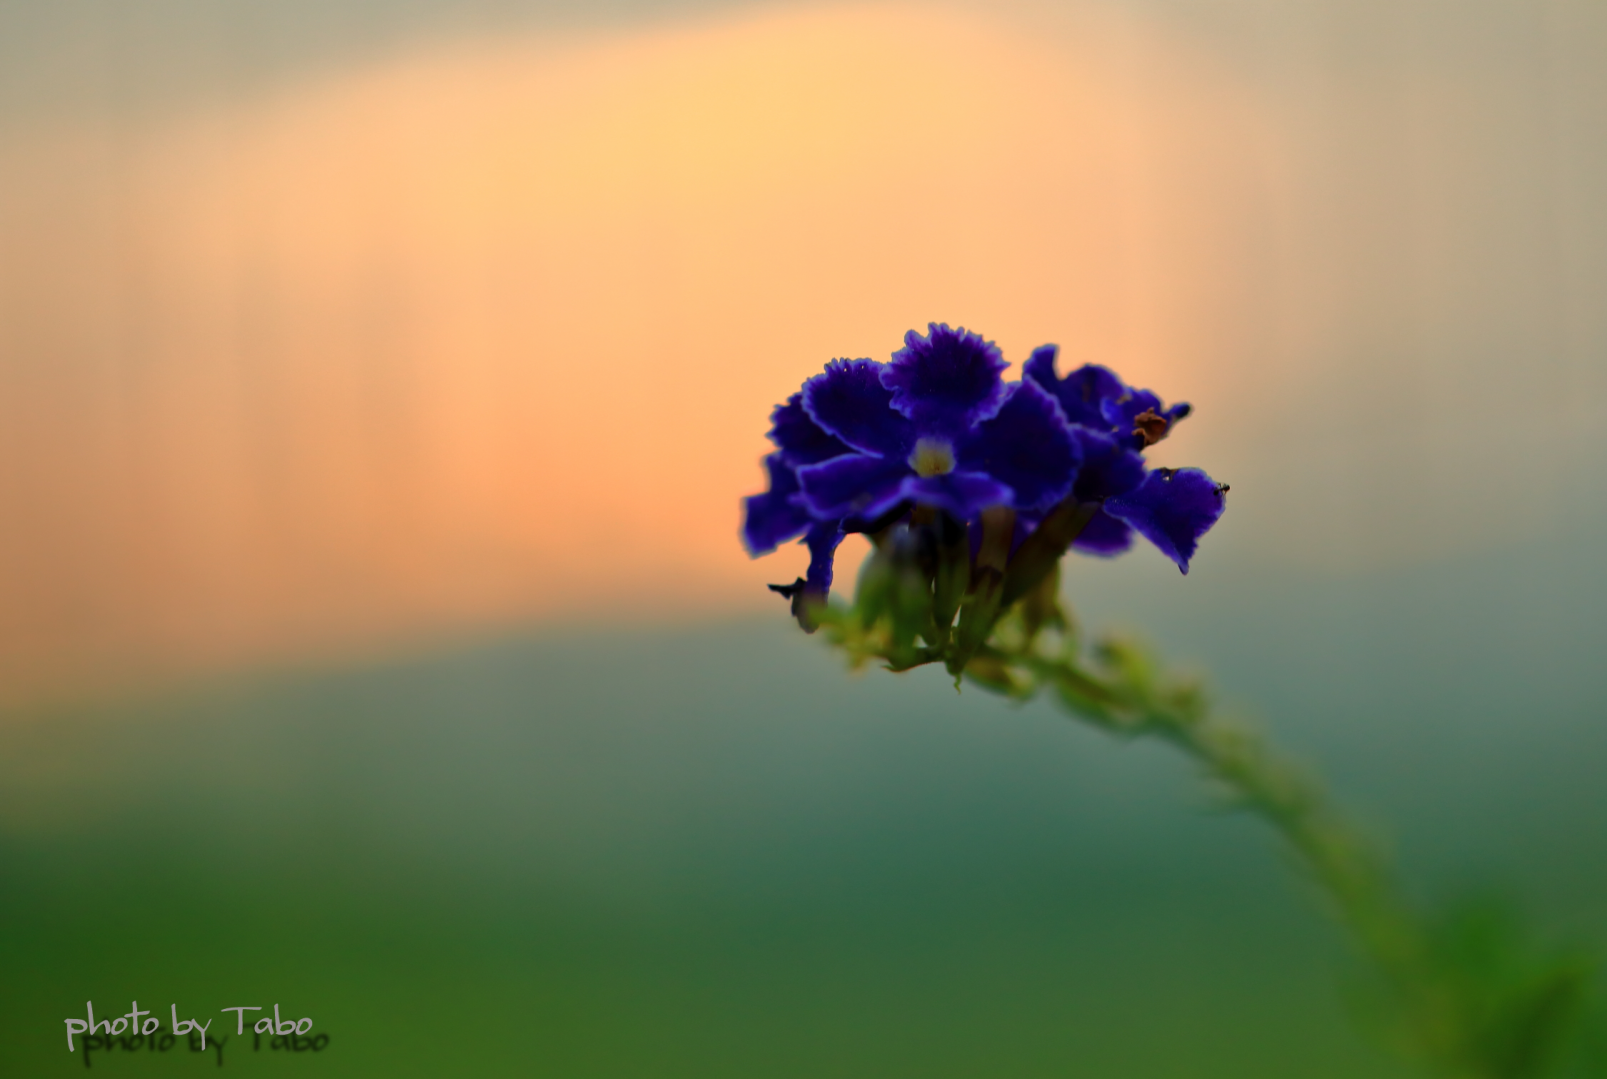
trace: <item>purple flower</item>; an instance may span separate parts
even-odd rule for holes
[[[1186,572],[1200,537],[1216,522],[1224,508],[1226,487],[1217,485],[1198,469],[1147,471],[1140,451],[1167,436],[1172,424],[1190,414],[1190,406],[1182,402],[1167,409],[1153,392],[1129,388],[1105,367],[1087,364],[1061,379],[1055,371],[1056,346],[1046,345],[1036,350],[1023,368],[1023,378],[1051,392],[1071,421],[1083,461],[1071,493],[1080,502],[1102,502],[1102,507],[1072,544],[1084,553],[1111,556],[1129,549],[1135,528]]]
[[[772,426],[768,436],[778,448],[763,461],[771,482],[766,492],[744,499],[743,541],[754,558],[774,550],[779,544],[802,534],[812,556],[805,576],[790,584],[770,587],[792,600],[793,613],[808,630],[806,602],[826,599],[833,579],[835,551],[845,534],[842,520],[815,520],[803,506],[797,474],[797,468],[851,452],[848,447],[814,423],[801,406],[801,393],[796,393],[772,412]]]
[[[1082,448],[1084,462],[1072,490],[1078,501],[1102,503],[1130,492],[1144,482],[1145,460],[1116,436],[1090,427],[1078,427],[1075,434]],[[1103,509],[1089,521],[1072,545],[1087,553],[1109,556],[1121,553],[1132,545],[1132,528]]]
[[[1023,377],[1036,382],[1055,396],[1070,422],[1112,434],[1131,449],[1142,450],[1166,437],[1173,423],[1191,413],[1191,405],[1180,403],[1166,409],[1154,392],[1129,388],[1113,373],[1100,365],[1085,365],[1062,379],[1055,374],[1056,345],[1047,345],[1036,349],[1023,368]]]
[[[834,553],[846,535],[840,523],[816,523],[807,530],[804,540],[810,551],[811,560],[805,577],[798,578],[791,584],[767,586],[773,591],[790,600],[791,612],[806,632],[814,632],[815,627],[809,607],[812,603],[824,603],[829,594],[834,575]]]
[[[964,522],[988,506],[1005,505],[1028,510],[1048,507],[1069,493],[1079,460],[1079,449],[1055,400],[1033,383],[1005,384],[999,375],[1006,365],[996,346],[965,330],[932,323],[925,338],[911,330],[902,349],[885,365],[867,359],[834,361],[803,386],[802,407],[820,428],[856,451],[798,469],[803,505],[815,518],[878,518],[908,503],[940,508]]]
[[[772,411],[772,425],[768,437],[778,449],[763,460],[771,483],[767,492],[744,499],[743,540],[751,555],[756,557],[773,551],[778,545],[805,532],[814,520],[803,506],[797,475],[797,468],[851,452],[849,447],[819,427],[805,412],[801,403],[802,393],[796,393]]]
[[[1055,368],[1058,345],[1039,346],[1023,366],[1023,379],[1034,381],[1056,398],[1069,422],[1093,429],[1104,430],[1109,425],[1102,412],[1105,402],[1118,400],[1128,392],[1126,386],[1110,370],[1098,365],[1086,365],[1062,379],[1057,376]]]
[[[1192,468],[1178,469],[1161,468],[1150,472],[1139,486],[1128,494],[1105,502],[1105,512],[1130,525],[1153,543],[1186,574],[1199,539],[1219,519],[1224,509],[1228,485],[1216,483],[1202,470]]]
[[[1083,552],[1109,556],[1130,548],[1134,531],[1148,538],[1186,573],[1200,538],[1222,514],[1227,489],[1196,469],[1147,469],[1141,451],[1168,435],[1173,423],[1189,414],[1188,404],[1165,407],[1157,394],[1129,387],[1107,368],[1087,364],[1061,379],[1055,371],[1056,346],[1035,350],[1018,382],[1005,383],[1000,375],[1007,366],[996,345],[971,332],[933,323],[925,336],[911,331],[887,364],[866,359],[834,360],[773,412],[769,437],[776,449],[765,458],[768,490],[744,500],[743,540],[754,557],[800,535],[812,554],[806,577],[772,588],[790,598],[801,623],[811,627],[810,606],[830,591],[835,550],[848,532],[881,530],[918,506],[941,510],[969,527],[975,543],[981,510],[1002,505],[1016,511],[1016,547],[1057,507],[1074,503],[1100,508],[1072,543]]]

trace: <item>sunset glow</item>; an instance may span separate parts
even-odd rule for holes
[[[120,139],[85,130],[50,131],[5,152],[13,189],[0,212],[9,349],[51,361],[13,368],[4,402],[5,503],[31,525],[7,531],[0,559],[0,681],[8,693],[373,645],[575,612],[647,617],[768,605],[762,583],[795,575],[801,551],[750,564],[735,541],[739,495],[759,489],[764,417],[772,404],[833,356],[886,358],[908,328],[939,319],[986,332],[1017,365],[1034,345],[1059,341],[1064,363],[1097,360],[1196,400],[1244,285],[1234,222],[1254,192],[1255,118],[1219,73],[1125,22],[1091,20],[1076,41],[961,14],[888,7],[776,12],[615,35],[464,44],[297,86],[248,105],[195,109]]]

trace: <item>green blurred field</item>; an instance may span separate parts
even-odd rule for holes
[[[13,718],[1,732],[0,1055],[7,1075],[54,1075],[85,1067],[65,1050],[63,1017],[170,1005],[233,1030],[225,1005],[278,1003],[332,1038],[321,1054],[251,1051],[250,1035],[223,1043],[224,1068],[337,1075],[1384,1077],[1400,1073],[1356,1031],[1343,1000],[1347,962],[1302,887],[1255,824],[1215,811],[1186,769],[1156,746],[1120,746],[1035,707],[1021,710],[932,676],[848,675],[778,615],[774,620],[632,630],[552,630],[364,669],[264,675],[136,703]],[[1518,560],[1503,556],[1361,582],[1278,578],[1272,569],[1226,565],[1179,582],[1146,560],[1079,568],[1072,582],[1088,621],[1151,625],[1171,652],[1211,662],[1223,684],[1255,702],[1283,740],[1326,764],[1350,803],[1391,823],[1416,884],[1437,890],[1487,878],[1512,883],[1555,930],[1607,933],[1603,697],[1589,542]],[[156,1076],[217,1066],[180,1048],[166,1054],[100,1053],[93,1069]]]

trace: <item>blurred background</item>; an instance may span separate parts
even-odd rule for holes
[[[989,4],[574,0],[0,0],[0,1063],[31,1076],[83,1066],[64,1052],[62,1018],[176,1002],[182,1016],[275,1001],[331,1035],[326,1051],[293,1055],[226,1041],[224,1066],[348,1075],[757,1076],[1387,1076],[1401,1074],[1347,1015],[1345,954],[1266,834],[1212,806],[1184,765],[927,674],[849,676],[762,588],[800,571],[799,548],[750,562],[736,540],[739,496],[760,490],[767,410],[833,356],[887,358],[907,329],[942,320],[984,332],[1017,364],[1045,341],[1197,409],[1155,456],[1232,483],[1232,505],[1184,579],[1154,550],[1069,565],[1065,587],[1086,626],[1131,628],[1212,677],[1390,836],[1421,894],[1510,887],[1550,932],[1607,940],[1607,568],[1607,9],[1592,0],[1003,0]],[[93,1066],[154,1076],[220,1062],[184,1052],[98,1054]]]

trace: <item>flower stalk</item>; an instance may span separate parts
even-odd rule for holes
[[[1188,756],[1230,801],[1275,829],[1376,973],[1397,1045],[1444,1079],[1534,1079],[1548,1072],[1594,977],[1594,965],[1576,951],[1541,953],[1504,921],[1422,909],[1410,902],[1380,847],[1341,813],[1320,784],[1248,726],[1216,711],[1199,682],[1169,676],[1138,646],[1115,639],[1085,650],[1060,599],[1059,568],[1069,550],[1105,557],[1122,553],[1141,535],[1187,574],[1200,540],[1224,514],[1228,489],[1199,469],[1151,468],[1142,455],[1193,410],[1127,384],[1098,364],[1059,374],[1052,344],[1034,350],[1015,383],[1001,379],[1006,365],[996,345],[971,332],[933,323],[925,336],[912,331],[890,361],[834,360],[772,412],[767,490],[744,500],[743,541],[756,557],[797,536],[811,552],[807,576],[771,589],[788,598],[800,626],[843,650],[855,668],[876,660],[895,672],[941,663],[952,677],[1023,702],[1046,692],[1066,713],[1116,736],[1162,740]],[[830,600],[836,547],[853,532],[869,534],[873,544],[850,606]]]
[[[891,560],[866,568],[853,606],[833,605],[815,611],[828,641],[844,649],[857,667],[879,657],[894,671],[936,662],[986,690],[1022,702],[1046,695],[1068,715],[1122,739],[1150,738],[1170,745],[1192,760],[1229,804],[1262,820],[1276,832],[1373,971],[1391,1017],[1389,1039],[1430,1073],[1450,1079],[1528,1079],[1545,1074],[1589,984],[1590,966],[1576,953],[1531,958],[1531,973],[1513,985],[1464,968],[1445,947],[1443,927],[1409,900],[1381,846],[1343,814],[1311,772],[1276,751],[1252,726],[1219,712],[1198,680],[1170,676],[1137,644],[1110,637],[1085,650],[1061,601],[1057,560],[1029,586],[1038,556],[1028,540],[1009,563],[1001,586],[989,589],[989,566],[976,570],[978,581],[961,605],[952,640],[938,626],[929,636],[915,625],[935,626],[907,587],[895,603],[877,591],[880,576],[893,572]],[[907,538],[883,544],[883,551],[917,547]],[[1084,507],[1076,507],[1063,520],[1089,519]],[[1050,549],[1075,531],[1057,524],[1058,533]]]

